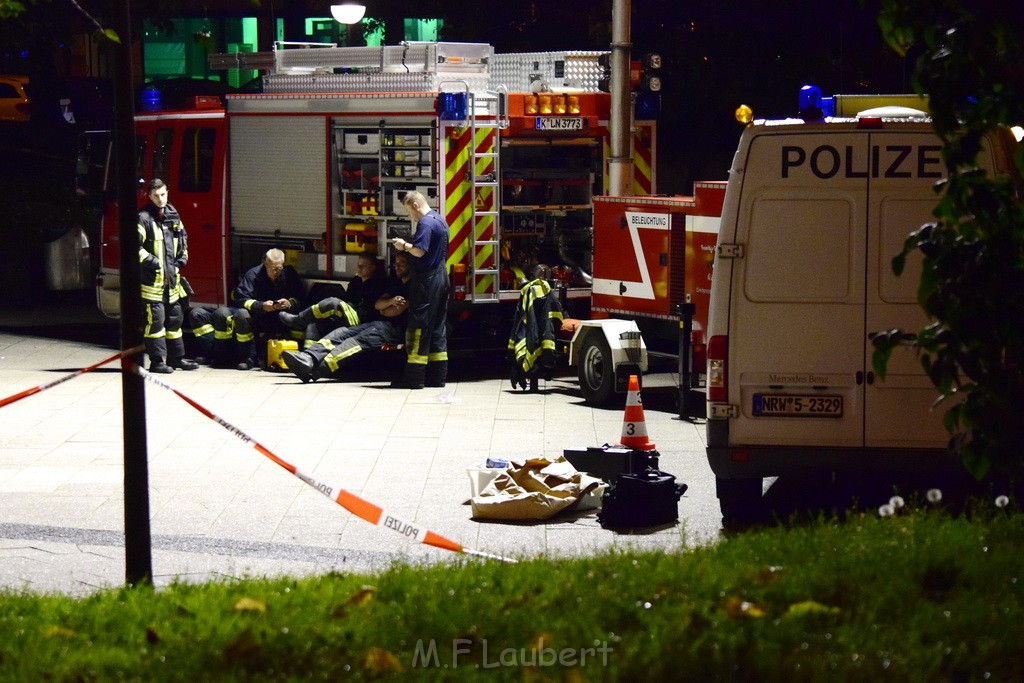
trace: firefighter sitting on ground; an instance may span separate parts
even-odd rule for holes
[[[281,356],[289,370],[305,383],[334,375],[342,366],[364,350],[395,346],[403,343],[408,319],[408,294],[411,272],[408,253],[398,252],[394,256],[395,276],[388,281],[385,292],[374,304],[375,311],[379,313],[380,319],[350,327],[335,329],[301,352],[284,351]]]
[[[331,331],[340,327],[349,327],[380,319],[381,315],[375,308],[375,303],[384,294],[388,284],[383,265],[373,255],[363,254],[357,258],[357,276],[348,284],[343,297],[328,297],[309,307],[294,314],[284,311],[279,313],[280,322],[287,328],[303,332],[305,339],[305,347],[309,347],[326,336]]]
[[[193,306],[185,315],[195,342],[196,353],[195,358],[197,363],[217,368],[236,367],[241,370],[249,370],[255,365],[251,359],[254,336],[249,326],[242,330],[236,329],[235,316],[240,309],[235,309],[225,306]]]
[[[216,307],[208,306],[191,306],[192,288],[184,277],[182,277],[182,284],[187,296],[181,300],[185,321],[182,329],[185,334],[186,346],[197,364],[202,365],[211,365],[215,350],[214,338],[213,313]]]
[[[282,250],[274,248],[267,251],[261,264],[248,270],[232,293],[232,300],[236,306],[230,310],[234,337],[240,348],[238,352],[238,369],[247,370],[259,365],[256,344],[257,336],[301,339],[301,333],[294,333],[281,323],[278,314],[282,311],[299,309],[306,294],[305,286],[293,267],[284,265],[285,255]],[[214,325],[218,325],[218,317],[215,312]]]

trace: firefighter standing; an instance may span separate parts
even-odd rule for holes
[[[179,214],[168,201],[168,188],[162,179],[154,178],[148,185],[149,202],[138,214],[137,228],[139,233],[139,259],[141,271],[141,296],[144,307],[144,338],[147,353],[150,359],[150,371],[156,373],[172,373],[174,369],[195,370],[199,365],[186,358],[182,331],[184,315],[180,299],[186,297],[179,270],[188,262],[187,236]]]
[[[449,241],[449,227],[438,213],[432,210],[421,192],[413,191],[406,194],[403,202],[414,224],[412,243],[402,238],[394,238],[392,242],[397,250],[408,252],[411,257],[412,273],[409,301],[410,318],[406,332],[407,358],[402,378],[393,382],[391,386],[397,388],[421,389],[425,386],[445,387],[447,372],[447,348],[446,325],[449,282],[446,266]]]

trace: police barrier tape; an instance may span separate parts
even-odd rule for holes
[[[130,349],[122,351],[93,365],[78,370],[48,383],[27,389],[23,391],[0,400],[0,408],[27,397],[51,388],[76,377],[89,372],[118,359],[123,358],[140,353],[144,350],[144,345],[139,345]]]
[[[468,555],[512,563],[516,563],[515,559],[505,557],[465,547],[432,531],[389,513],[385,510],[335,485],[319,481],[281,458],[240,429],[210,411],[178,390],[161,381],[145,369],[133,363],[132,370],[148,381],[175,394],[187,403],[293,475],[334,501],[353,514],[372,524],[389,529],[409,540]]]
[[[420,526],[389,513],[385,510],[337,486],[321,482],[278,457],[274,453],[241,430],[169,385],[163,382],[131,360],[125,360],[121,365],[139,375],[145,380],[174,393],[187,403],[280,466],[340,505],[351,513],[372,524],[389,529],[409,540],[468,555],[512,563],[517,560],[465,547]],[[145,349],[140,345],[130,349],[122,351],[93,365],[83,368],[51,382],[28,389],[0,400],[0,408],[32,395],[41,392],[114,361],[140,353]]]

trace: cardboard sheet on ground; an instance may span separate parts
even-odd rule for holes
[[[554,459],[542,457],[510,461],[509,467],[500,473],[476,496],[471,499],[473,517],[477,519],[518,520],[545,520],[565,511],[593,509],[600,506],[601,498],[608,485],[602,480],[578,471],[562,455]]]

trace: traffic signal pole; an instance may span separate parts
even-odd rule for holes
[[[630,22],[631,0],[613,0],[612,25],[612,37],[610,61],[610,157],[608,161],[609,175],[609,192],[611,196],[632,196],[633,159],[630,153],[631,103],[631,91],[629,85],[629,71],[631,51],[630,34]]]

